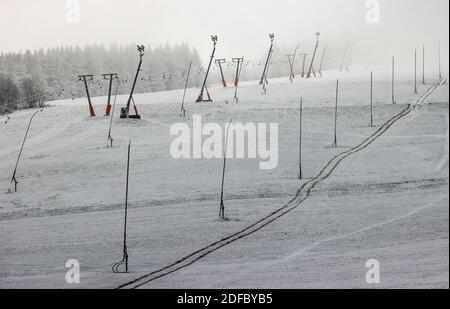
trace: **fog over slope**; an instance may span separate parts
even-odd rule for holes
[[[358,63],[383,64],[394,54],[406,57],[413,47],[424,43],[429,46],[430,62],[437,62],[437,45],[441,41],[445,70],[448,66],[448,43],[449,29],[448,20],[449,2],[445,0],[380,0],[380,24],[367,24],[368,0],[317,0],[313,1],[299,0],[252,0],[238,1],[198,0],[194,1],[174,0],[114,0],[78,0],[80,7],[80,23],[67,23],[67,1],[55,0],[0,0],[0,51],[14,51],[62,45],[109,44],[113,43],[124,44],[132,42],[153,42],[153,45],[185,42],[198,48],[202,59],[208,60],[211,45],[209,34],[219,34],[219,45],[218,56],[228,58],[245,55],[248,59],[257,60],[262,58],[268,47],[268,32],[274,32],[277,36],[277,42],[280,46],[293,47],[300,42],[305,52],[311,52],[315,31],[322,31],[322,40],[334,48],[335,53],[343,53],[347,40],[353,43],[353,61]],[[408,64],[411,59],[404,59]]]

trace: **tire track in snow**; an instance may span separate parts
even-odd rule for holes
[[[315,242],[302,248],[301,248],[294,252],[277,260],[273,261],[260,263],[251,267],[238,275],[243,276],[250,273],[256,272],[260,269],[266,269],[266,268],[285,263],[288,263],[319,247],[331,242],[343,240],[359,234],[362,234],[372,230],[378,229],[392,224],[398,222],[400,222],[431,208],[436,206],[435,205],[439,202],[445,201],[449,198],[447,196],[443,196],[427,204],[417,208],[405,214],[400,215],[392,218],[385,221],[374,224],[357,230],[321,240]]]
[[[449,119],[449,115],[446,115],[446,124],[447,130],[444,136],[440,136],[440,138],[442,138],[444,145],[442,149],[441,150],[439,158],[439,162],[436,167],[435,170],[437,172],[448,170],[449,162],[449,134],[450,130]]]
[[[295,197],[284,206],[275,211],[244,229],[190,254],[189,255],[170,265],[142,276],[136,279],[123,284],[118,287],[120,289],[136,289],[148,283],[169,275],[191,265],[215,251],[229,244],[237,241],[260,230],[274,221],[284,216],[292,211],[302,204],[310,195],[312,190],[320,183],[329,178],[343,160],[352,155],[365,149],[378,139],[398,121],[413,112],[417,105],[423,104],[426,99],[439,87],[445,84],[446,80],[441,80],[440,82],[430,87],[427,92],[420,97],[414,105],[409,104],[399,113],[389,120],[374,133],[361,143],[353,148],[339,154],[332,158],[322,169],[317,176],[305,183],[298,191]]]
[[[282,263],[288,262],[299,257],[312,250],[327,243],[346,239],[359,234],[365,233],[369,231],[381,228],[392,224],[398,222],[400,222],[435,206],[439,202],[445,201],[449,198],[446,196],[442,196],[431,202],[415,209],[405,214],[400,215],[392,218],[385,221],[374,224],[357,230],[332,237],[318,241],[295,252],[285,257],[280,260],[265,264],[265,266],[270,266]]]

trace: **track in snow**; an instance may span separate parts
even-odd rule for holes
[[[330,177],[333,172],[343,160],[352,155],[363,150],[373,143],[398,121],[412,112],[417,106],[421,104],[439,87],[445,84],[446,80],[441,80],[440,82],[432,86],[418,99],[414,105],[408,104],[406,108],[393,117],[382,126],[373,134],[357,146],[347,151],[341,153],[332,158],[316,176],[304,184],[298,191],[295,197],[284,206],[275,211],[244,229],[197,251],[168,266],[140,277],[136,279],[123,284],[117,288],[121,289],[135,289],[155,280],[166,276],[191,265],[215,251],[227,245],[254,233],[300,206],[309,196],[314,188],[320,183]]]

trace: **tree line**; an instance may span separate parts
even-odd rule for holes
[[[119,95],[129,92],[136,72],[139,56],[135,45],[131,44],[126,46],[111,45],[107,48],[101,45],[91,45],[83,48],[77,47],[64,47],[52,48],[45,50],[4,53],[0,53],[0,114],[19,108],[27,108],[39,106],[46,100],[75,98],[85,96],[84,84],[78,80],[78,75],[93,74],[95,79],[90,82],[89,89],[92,96],[106,95],[108,90],[108,82],[102,79],[101,74],[110,73],[117,73],[124,86],[119,89]],[[173,45],[166,44],[165,46],[152,47],[148,44],[136,89],[136,93],[140,93],[178,89],[184,87],[189,61],[193,62],[190,82],[190,86],[198,86],[201,82],[202,75],[201,62],[197,50],[188,46],[187,44]]]

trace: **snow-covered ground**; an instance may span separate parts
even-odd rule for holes
[[[187,97],[188,120],[180,119],[181,91],[136,95],[135,100],[143,117],[141,121],[119,120],[117,110],[113,125],[114,149],[107,148],[108,117],[88,118],[86,99],[54,101],[34,120],[18,171],[19,193],[7,193],[17,154],[32,111],[16,112],[8,123],[0,122],[0,288],[113,288],[175,262],[192,253],[245,228],[288,203],[304,183],[315,176],[332,157],[359,144],[409,104],[413,104],[432,84],[420,85],[419,95],[413,94],[413,81],[404,77],[397,81],[397,105],[391,104],[391,83],[387,74],[375,74],[374,101],[375,128],[369,128],[369,71],[353,73],[328,72],[323,79],[303,80],[299,78],[291,85],[286,78],[271,81],[265,96],[254,82],[244,82],[239,90],[240,104],[233,104],[234,88],[210,87],[215,103],[194,104],[199,89],[189,89]],[[449,271],[448,92],[448,85],[440,87],[410,114],[400,120],[368,147],[343,160],[329,178],[318,184],[299,207],[253,234],[220,248],[190,266],[148,283],[143,288],[371,288],[365,281],[367,259],[378,259],[381,264],[381,283],[375,287],[401,288],[408,287],[449,287]],[[276,170],[259,170],[257,160],[229,160],[225,189],[226,211],[231,220],[227,222],[218,221],[222,160],[175,160],[170,155],[169,148],[173,138],[169,133],[171,124],[185,120],[191,126],[193,113],[201,114],[204,122],[227,123],[231,117],[236,122],[275,122],[279,124],[279,164]],[[126,146],[132,139],[132,154],[128,242],[131,273],[118,275],[111,272],[111,265],[121,259],[126,162]],[[298,150],[298,108],[300,97],[304,97],[304,181],[297,180]],[[331,148],[333,133],[335,86],[337,77],[341,78],[339,121],[339,148]],[[67,285],[65,262],[75,258],[81,263],[81,285]],[[103,113],[106,98],[94,98],[97,115]],[[119,96],[118,107],[124,105],[127,97]]]

